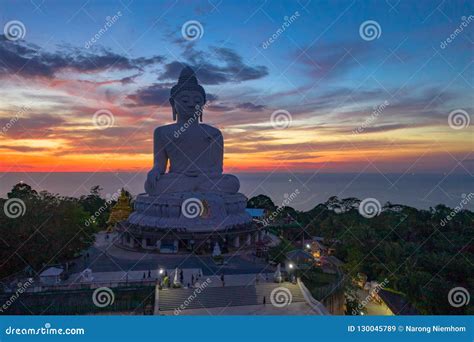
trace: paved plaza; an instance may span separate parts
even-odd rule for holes
[[[116,235],[111,233],[107,239],[105,233],[97,233],[95,245],[84,251],[83,256],[74,260],[74,264],[70,269],[71,274],[79,273],[88,267],[92,270],[94,277],[105,278],[102,273],[115,272],[117,273],[111,277],[125,277],[126,272],[130,279],[142,279],[144,272],[147,278],[149,270],[155,277],[157,270],[161,268],[168,270],[168,275],[177,267],[181,269],[194,270],[201,270],[203,276],[219,276],[223,273],[226,275],[247,274],[251,277],[255,278],[255,274],[264,273],[274,273],[274,268],[265,263],[265,260],[254,257],[251,251],[242,251],[237,254],[224,255],[225,265],[219,265],[215,264],[211,256],[188,254],[159,254],[155,252],[141,252],[126,250],[114,245],[113,241]]]

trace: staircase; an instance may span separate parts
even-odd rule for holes
[[[273,290],[279,287],[283,287],[289,290],[292,296],[291,303],[298,302],[304,302],[305,300],[297,284],[285,283],[280,284],[274,283],[263,283],[257,285],[216,287],[207,287],[202,289],[199,294],[195,289],[164,289],[159,291],[159,311],[173,311],[181,308],[181,310],[236,306],[259,305],[263,304],[264,296],[267,305],[271,305],[270,295]]]

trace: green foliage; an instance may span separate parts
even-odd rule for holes
[[[268,196],[263,195],[258,195],[249,199],[247,204],[247,208],[255,208],[266,209],[266,210],[271,212],[275,210],[277,208],[273,202]]]
[[[38,271],[46,264],[60,263],[74,257],[77,253],[91,245],[94,239],[93,235],[97,228],[93,225],[84,225],[89,215],[81,206],[76,199],[63,197],[51,194],[45,191],[38,193],[25,184],[15,186],[9,194],[9,198],[20,198],[25,205],[24,215],[15,218],[11,218],[1,213],[0,218],[0,258],[2,265],[0,269],[0,278],[21,270],[29,266]],[[0,198],[0,205],[3,209],[6,200]]]
[[[276,246],[269,249],[269,259],[277,263],[284,263],[286,260],[286,254],[291,251],[295,249],[295,246],[294,246],[288,241],[282,238],[280,244]]]
[[[336,248],[336,256],[345,263],[344,270],[349,275],[355,277],[358,272],[366,274],[370,280],[382,281],[387,278],[392,288],[403,293],[411,304],[424,314],[465,314],[472,311],[472,304],[459,308],[452,307],[448,301],[448,291],[454,287],[461,286],[467,289],[474,289],[474,250],[472,246],[474,235],[474,213],[466,210],[460,211],[442,226],[441,221],[454,210],[442,205],[426,211],[400,205],[386,204],[381,214],[371,219],[363,218],[353,204],[358,202],[353,199],[340,200],[334,197],[325,203],[316,207],[308,212],[299,214],[299,221],[311,235],[324,236],[327,241],[334,241],[328,245]]]
[[[95,223],[99,229],[99,230],[103,230],[107,228],[107,221],[110,214],[110,210],[113,206],[115,202],[107,201],[101,197],[101,193],[102,189],[100,186],[95,186],[91,188],[90,193],[86,196],[84,195],[79,198],[79,204],[83,207],[85,211],[89,213],[89,220]]]

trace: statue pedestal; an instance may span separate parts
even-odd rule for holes
[[[161,228],[186,230],[188,232],[208,232],[228,229],[236,225],[246,224],[252,221],[251,217],[245,210],[247,199],[243,194],[205,193],[184,192],[182,193],[165,194],[158,196],[151,196],[147,194],[142,194],[138,196],[134,204],[135,210],[128,219],[129,223],[141,226]]]
[[[134,249],[155,250],[164,253],[175,253],[194,250],[197,245],[201,252],[211,254],[212,248],[216,243],[227,248],[236,246],[227,243],[242,240],[247,236],[256,232],[256,228],[251,217],[245,210],[248,199],[241,193],[231,194],[221,193],[181,192],[156,196],[141,193],[136,199],[134,205],[134,211],[129,217],[127,221],[123,221],[117,228],[121,233],[121,237],[117,242],[118,246]]]

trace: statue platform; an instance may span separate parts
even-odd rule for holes
[[[140,194],[137,198],[134,205],[135,210],[130,216],[128,220],[130,224],[155,228],[163,228],[177,230],[183,230],[189,232],[208,232],[223,231],[238,225],[249,224],[252,220],[250,216],[245,210],[247,199],[243,194],[239,193],[233,194],[215,193],[184,192],[180,193],[163,194],[158,196],[153,196],[146,194]]]

